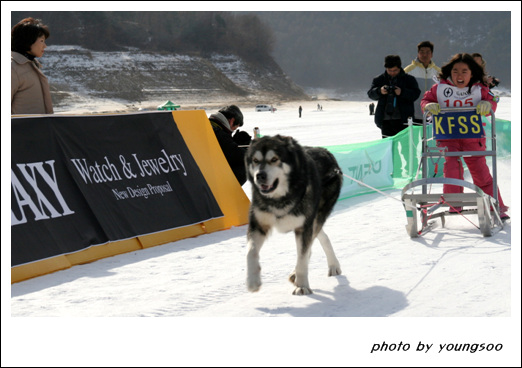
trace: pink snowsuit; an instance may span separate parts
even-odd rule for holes
[[[489,94],[489,89],[485,86],[479,83],[474,84],[469,92],[468,87],[464,88],[459,88],[453,85],[451,80],[443,79],[438,83],[425,93],[421,101],[421,106],[423,111],[427,103],[439,103],[441,109],[457,107],[468,107],[475,106],[482,100],[490,101],[493,111],[496,111],[497,103],[493,100],[493,96]],[[474,183],[487,194],[493,197],[493,180],[486,162],[485,156],[463,157],[471,175]],[[441,139],[437,140],[437,146],[442,148],[446,147],[448,152],[465,151],[486,151],[486,138],[469,138],[467,139]],[[444,166],[444,177],[449,178],[463,179],[464,171],[462,162],[460,157],[456,156],[446,156]],[[444,185],[443,190],[444,193],[462,193],[464,188],[460,186],[450,185]],[[509,208],[505,206],[498,189],[498,196],[500,212],[505,213]]]

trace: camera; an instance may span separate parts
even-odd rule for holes
[[[386,90],[388,94],[394,94],[394,90],[396,89],[396,86],[392,85],[388,86],[385,86],[385,90]]]
[[[500,84],[500,80],[498,79],[499,78],[488,76],[492,78],[491,82],[489,84],[489,88],[493,88],[499,85]]]

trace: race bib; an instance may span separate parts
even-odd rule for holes
[[[481,100],[481,86],[477,84],[472,86],[471,90],[468,88],[460,88],[447,84],[439,84],[437,88],[437,99],[441,109],[447,108],[451,108],[472,107],[477,105]]]

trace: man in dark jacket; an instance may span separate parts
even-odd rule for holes
[[[232,134],[234,131],[243,125],[243,115],[239,108],[235,105],[230,105],[220,109],[217,113],[210,115],[209,120],[225,157],[241,186],[247,181],[246,170],[244,160],[244,156],[246,152],[246,147],[241,147],[250,145],[251,140],[251,136],[244,131],[238,131],[233,135]]]
[[[375,113],[375,123],[381,130],[382,138],[386,138],[395,135],[407,127],[408,122],[408,118],[414,116],[414,101],[420,96],[420,91],[416,79],[412,76],[405,73],[401,66],[401,58],[397,55],[389,55],[385,57],[385,72],[373,79],[370,89],[367,94],[370,99],[378,101]]]

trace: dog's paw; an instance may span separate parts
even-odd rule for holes
[[[335,266],[330,266],[328,272],[328,277],[333,276],[337,276],[342,274],[342,272],[339,265],[333,265]]]
[[[313,294],[312,290],[310,288],[306,287],[298,287],[293,291],[293,295],[308,295]]]
[[[248,291],[252,292],[256,292],[259,291],[262,284],[260,276],[251,276],[247,278],[247,287]]]

